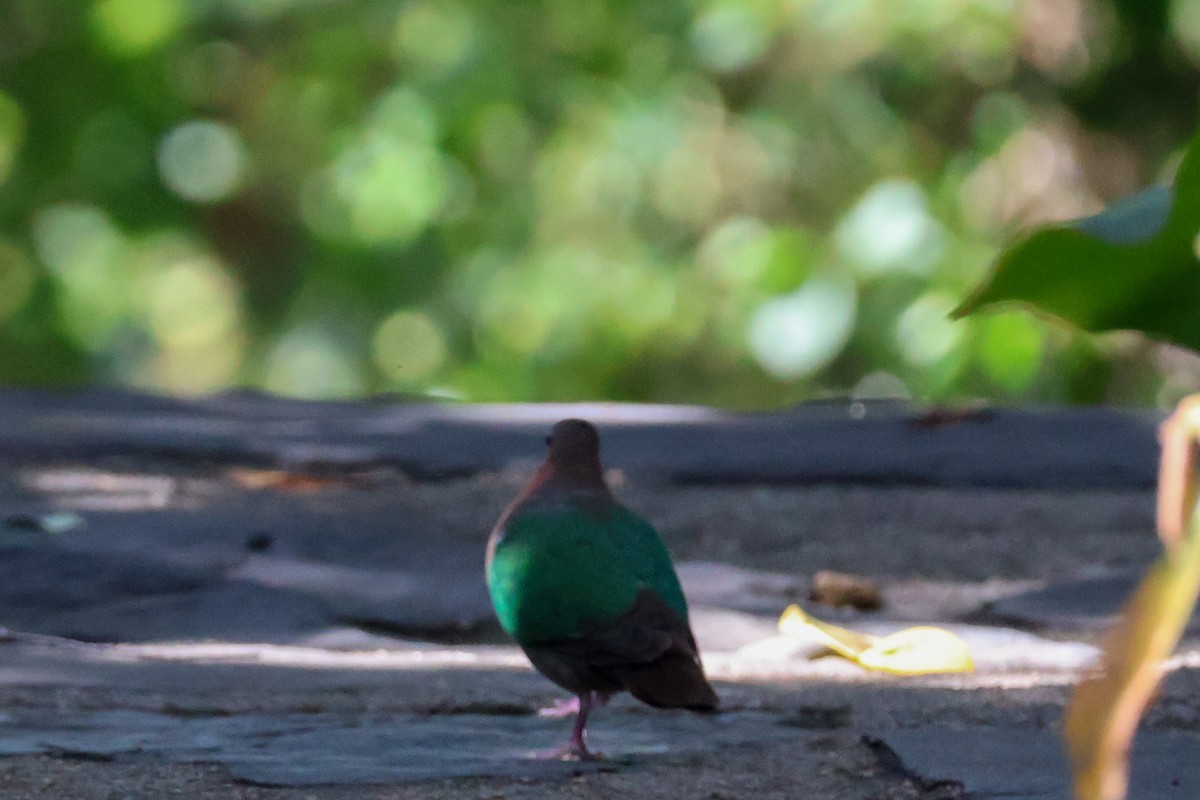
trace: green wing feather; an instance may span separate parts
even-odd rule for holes
[[[487,577],[490,593],[502,627],[520,643],[536,643],[574,638],[583,634],[586,624],[619,617],[632,607],[638,592],[646,588],[655,592],[686,620],[687,604],[668,553],[652,525],[619,505],[603,516],[580,508],[532,509],[517,514],[507,522],[488,566]]]

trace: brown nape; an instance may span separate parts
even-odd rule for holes
[[[554,425],[547,440],[549,447],[547,460],[557,467],[576,467],[585,465],[599,467],[599,435],[595,427],[588,422],[578,419],[565,419]]]

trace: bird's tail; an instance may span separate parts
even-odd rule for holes
[[[650,663],[622,667],[616,670],[617,677],[627,690],[636,698],[649,705],[660,708],[681,708],[696,711],[715,711],[719,702],[718,696],[706,678],[698,659],[691,653],[670,650]]]

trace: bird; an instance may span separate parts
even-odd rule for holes
[[[599,434],[591,422],[569,418],[554,424],[547,439],[547,456],[527,484],[503,512],[489,536],[485,565],[489,594],[501,627],[516,641],[538,672],[576,697],[557,710],[577,713],[567,745],[545,755],[589,761],[603,756],[589,749],[586,742],[589,713],[623,690],[652,707],[714,711],[719,698],[706,677],[689,620],[687,603],[668,551],[652,524],[616,501],[605,480],[601,464]]]

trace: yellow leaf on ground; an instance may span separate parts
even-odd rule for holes
[[[944,629],[926,626],[920,626],[903,630],[880,639],[858,657],[858,663],[868,668],[900,675],[913,675],[943,673],[970,672],[974,670],[974,663],[968,648],[961,638]]]
[[[861,633],[820,621],[807,614],[798,605],[791,605],[785,610],[778,623],[778,628],[782,634],[797,636],[813,635],[832,651],[869,669],[902,675],[934,674],[973,671],[974,665],[968,647],[959,637],[947,630],[926,626],[910,628],[882,637]]]
[[[846,658],[857,661],[859,654],[871,647],[876,641],[877,637],[859,633],[818,620],[805,613],[798,605],[792,604],[784,611],[778,623],[778,630],[785,635],[800,636],[813,633],[825,646]]]

